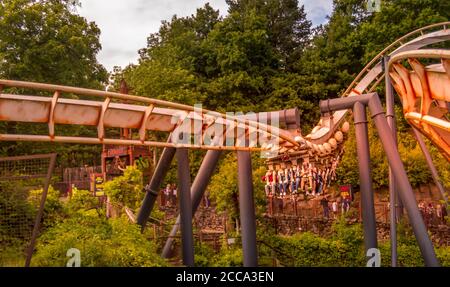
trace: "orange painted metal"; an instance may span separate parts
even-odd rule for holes
[[[440,49],[423,49],[399,53],[390,59],[389,63],[389,72],[393,81],[394,87],[402,100],[404,116],[409,123],[414,126],[437,146],[446,159],[450,161],[450,122],[448,117],[450,104],[450,63],[450,50]],[[419,59],[428,59],[428,62],[435,60],[441,60],[425,67]],[[403,64],[406,59],[411,69],[406,68]]]

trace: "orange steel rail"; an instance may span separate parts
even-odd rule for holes
[[[384,73],[381,61],[384,56],[388,55],[393,56],[403,51],[416,50],[425,46],[443,41],[450,40],[450,22],[443,22],[434,24],[418,29],[403,36],[392,43],[375,56],[361,71],[347,88],[341,97],[356,96],[374,91],[376,87],[384,78]],[[341,124],[345,119],[348,113],[347,110],[333,112],[329,117],[322,118],[317,125],[305,138],[315,144],[322,144],[332,137]]]
[[[273,151],[279,154],[307,152],[309,156],[329,156],[341,147],[350,126],[345,120],[348,110],[338,111],[322,118],[310,134],[304,137],[298,134],[253,120],[228,115],[204,109],[200,112],[191,106],[161,100],[118,93],[63,86],[7,80],[0,80],[0,89],[13,88],[51,92],[52,97],[0,94],[0,120],[7,121],[48,123],[48,135],[23,135],[1,134],[0,140],[11,141],[45,141],[96,144],[143,145],[161,147],[183,147],[196,149]],[[449,21],[431,25],[412,32],[398,39],[378,54],[357,76],[342,96],[355,96],[372,91],[384,77],[384,72],[379,61],[383,56],[388,54],[393,57],[406,51],[416,50],[425,46],[450,39]],[[201,135],[201,139],[195,143],[163,142],[149,141],[147,131],[182,132],[194,137]],[[66,124],[82,125],[97,127],[97,137],[70,137],[55,134],[55,126]],[[138,138],[130,139],[114,139],[105,136],[107,128],[129,128],[138,130]],[[63,98],[63,94],[69,94],[101,98],[102,101],[88,101]],[[228,146],[225,139],[232,134],[238,139]],[[211,132],[212,128],[221,126],[223,132]],[[135,104],[124,104],[116,103],[117,100],[137,103]],[[263,138],[273,140],[260,142],[255,140]],[[205,142],[206,135],[213,139],[209,142]],[[408,114],[408,118],[414,118],[415,114]]]
[[[389,64],[389,72],[392,79],[394,87],[400,97],[402,102],[404,115],[408,122],[415,127],[435,144],[447,159],[450,161],[450,124],[448,116],[450,105],[450,50],[440,49],[425,49],[403,52],[398,54],[390,59]],[[418,59],[437,59],[441,62],[425,66]],[[406,68],[403,64],[406,60],[411,68]]]
[[[4,134],[0,135],[0,140],[11,141],[46,141],[76,143],[97,144],[142,145],[161,147],[184,147],[196,149],[229,150],[244,150],[259,151],[263,150],[298,149],[300,145],[291,133],[285,130],[258,122],[203,109],[199,112],[194,107],[151,98],[81,88],[8,80],[0,80],[0,91],[6,88],[15,88],[31,90],[41,90],[53,93],[52,97],[15,95],[0,93],[0,119],[4,121],[47,123],[49,131],[48,135],[18,135]],[[214,126],[222,126],[223,134],[211,134],[211,144],[204,144],[204,138],[196,143],[159,142],[147,140],[147,131],[162,131],[172,133],[176,131],[202,137]],[[56,124],[67,124],[93,126],[97,126],[97,138],[60,136],[54,134]],[[124,128],[139,129],[139,139],[121,139],[105,138],[105,128]],[[104,101],[96,101],[78,100],[60,97],[63,93],[102,98]],[[277,144],[264,142],[260,144],[250,141],[261,137],[275,139]],[[229,135],[237,137],[232,145],[226,145],[224,141]],[[135,105],[116,103],[112,100],[122,100],[139,103]]]

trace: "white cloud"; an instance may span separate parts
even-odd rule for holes
[[[209,2],[212,7],[220,10],[221,15],[226,15],[227,6],[224,0],[127,0],[81,0],[82,7],[78,9],[78,13],[90,21],[95,21],[101,30],[100,41],[102,45],[102,49],[98,55],[98,59],[108,70],[112,70],[113,66],[125,66],[131,63],[135,63],[138,58],[138,50],[146,46],[146,40],[150,33],[157,32],[162,20],[170,20],[174,13],[182,17],[194,14],[197,8],[202,7],[205,3]],[[299,0],[300,4],[304,4],[308,17],[312,21],[314,25],[323,23],[325,20],[325,15],[331,12],[332,0]]]
[[[333,1],[331,0],[299,0],[299,5],[304,5],[307,15],[308,19],[310,19],[314,25],[324,24],[326,21],[326,16],[331,14],[332,10],[332,5]]]

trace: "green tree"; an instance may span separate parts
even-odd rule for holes
[[[99,41],[100,30],[95,23],[86,21],[86,19],[72,12],[73,3],[69,1],[45,0],[41,1],[23,0],[3,0],[0,6],[0,77],[4,78],[30,81],[45,82],[85,87],[100,88],[100,84],[105,82],[108,73],[96,60],[96,55],[101,48]]]
[[[95,24],[74,13],[79,1],[67,0],[43,0],[39,1],[27,0],[3,0],[0,4],[0,78],[67,85],[91,88],[101,88],[107,79],[107,72],[103,66],[97,62],[96,56],[101,48],[99,41],[100,30]],[[65,153],[81,146],[77,145],[70,147],[61,144],[25,143],[1,143],[2,151],[8,155],[35,152],[43,153],[56,150]],[[6,123],[2,122],[0,128],[3,132],[32,134],[36,133],[45,134],[48,128],[24,123]],[[92,130],[81,127],[71,127],[65,126],[62,132],[80,135],[93,135]],[[99,147],[94,148],[98,155]]]

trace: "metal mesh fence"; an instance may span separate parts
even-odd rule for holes
[[[27,247],[30,243],[40,202],[42,197],[42,193],[30,193],[31,190],[42,189],[45,183],[51,159],[51,155],[32,155],[30,156],[4,157],[0,158],[0,266],[23,266],[25,260]]]

